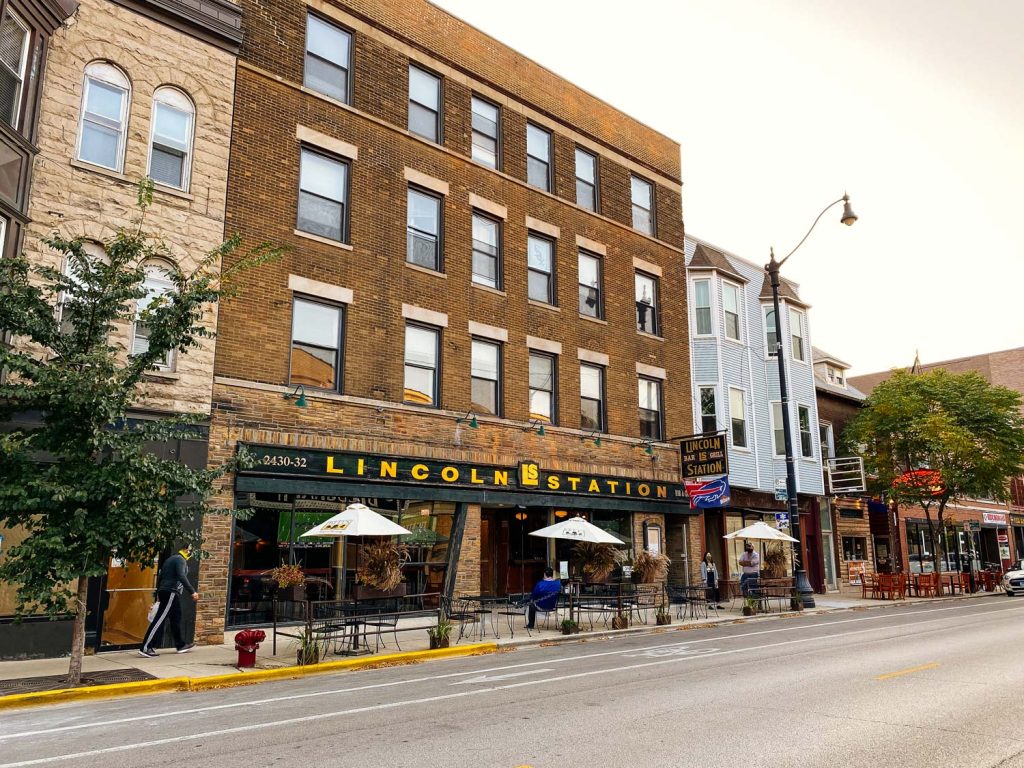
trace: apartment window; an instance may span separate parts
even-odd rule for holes
[[[809,407],[804,405],[798,405],[797,410],[801,452],[801,456],[805,458],[813,458],[813,442],[811,424],[811,415]]]
[[[731,426],[732,446],[747,448],[747,439],[745,399],[745,391],[738,389],[730,388],[729,393],[730,417]]]
[[[531,123],[527,123],[527,180],[529,184],[546,191],[551,191],[551,133]]]
[[[347,223],[348,163],[302,147],[300,161],[300,186],[297,225],[299,230],[340,242],[347,242]]]
[[[293,306],[290,371],[289,385],[301,385],[328,390],[339,390],[341,381],[341,362],[343,311],[341,307],[296,297]]]
[[[718,431],[717,420],[716,388],[712,386],[703,387],[699,387],[699,400],[701,423],[701,430],[703,434],[711,434]]]
[[[660,326],[658,286],[657,278],[642,272],[635,272],[635,300],[637,327],[640,331],[656,335],[660,333]]]
[[[57,306],[57,318],[61,335],[67,336],[74,332],[75,326],[74,313],[71,309],[69,301],[70,297],[67,292],[62,292],[59,298]],[[85,255],[90,264],[91,269],[95,269],[101,264],[110,264],[104,248],[100,243],[92,241],[85,241],[82,246]],[[79,273],[79,268],[73,263],[70,254],[65,261],[63,273],[79,290],[85,287]],[[3,234],[6,230],[6,221],[0,218],[0,246],[3,246]],[[82,307],[79,298],[78,308]]]
[[[415,66],[410,66],[409,73],[408,129],[413,133],[429,140],[440,143],[441,138],[441,78]]]
[[[771,421],[773,440],[773,452],[775,456],[785,456],[785,435],[783,421],[783,415],[782,404],[774,401],[771,405]]]
[[[597,160],[596,156],[577,147],[575,153],[576,201],[578,205],[592,211],[598,211],[597,172]]]
[[[806,361],[804,340],[803,313],[790,308],[789,313],[792,355],[793,359],[799,361]]]
[[[501,228],[499,222],[474,212],[472,219],[472,280],[476,283],[497,289],[501,288],[500,238]]]
[[[711,281],[707,279],[694,280],[694,292],[695,322],[696,336],[708,336],[713,335],[711,296]]]
[[[149,349],[150,330],[144,320],[144,314],[151,309],[155,309],[160,305],[162,297],[176,289],[171,277],[173,269],[169,264],[159,261],[146,262],[143,268],[145,276],[142,287],[146,294],[137,301],[137,313],[133,328],[131,349],[133,355],[145,354]],[[172,370],[174,366],[174,350],[169,350],[164,358],[156,363],[156,367],[163,370]]]
[[[554,241],[531,234],[528,238],[528,297],[533,300],[554,305],[555,300],[554,271],[553,267],[554,257]]]
[[[155,92],[154,97],[149,165],[149,176],[156,182],[183,190],[188,188],[192,147],[195,109],[190,99],[182,91],[164,86]]]
[[[351,33],[323,20],[315,15],[309,14],[307,18],[305,63],[304,72],[304,86],[345,103],[349,103],[352,37]]]
[[[826,365],[826,377],[828,382],[841,387],[845,387],[845,379],[843,370],[830,365]]]
[[[556,423],[555,383],[556,379],[556,361],[555,356],[531,351],[529,357],[529,419],[552,424]]]
[[[500,415],[501,400],[500,385],[501,357],[501,345],[496,343],[473,338],[471,354],[471,395],[472,409],[480,413]]]
[[[406,324],[404,372],[404,388],[403,401],[407,403],[436,406],[439,394],[439,353],[440,331],[435,328],[411,324]]]
[[[654,235],[653,188],[650,182],[635,176],[631,176],[631,195],[633,228],[639,231],[650,235]]]
[[[86,66],[79,143],[77,156],[79,160],[120,172],[122,168],[130,87],[128,79],[121,70],[106,62],[94,62]]]
[[[639,409],[640,431],[641,437],[650,440],[661,440],[663,434],[662,417],[662,383],[658,380],[640,377],[638,381],[639,387]]]
[[[778,355],[778,333],[774,308],[770,306],[765,306],[763,310],[765,327],[767,356],[772,357]]]
[[[725,332],[726,338],[736,341],[741,341],[740,318],[739,310],[741,305],[740,294],[740,286],[723,281],[722,289],[724,314],[725,318]]]
[[[833,431],[832,424],[827,422],[819,422],[819,444],[822,462],[834,456],[833,439]]]
[[[20,116],[23,91],[31,35],[26,25],[8,9],[0,22],[0,118],[15,128]]]
[[[597,318],[603,317],[601,274],[601,263],[599,258],[591,254],[582,251],[578,253],[579,287],[579,314]]]
[[[581,414],[581,429],[596,431],[601,431],[605,430],[604,401],[604,368],[581,363],[580,370]]]
[[[432,270],[441,271],[441,198],[411,187],[408,191],[407,218],[407,261]]]
[[[499,154],[500,150],[499,137],[500,114],[499,107],[474,95],[471,100],[472,122],[472,159],[488,167],[497,169],[499,165]]]

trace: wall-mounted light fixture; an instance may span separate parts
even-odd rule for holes
[[[554,517],[561,519],[565,518],[568,514],[567,510],[559,509],[554,511]]]
[[[546,435],[544,423],[541,419],[531,419],[528,426],[523,429],[524,432],[531,432],[535,431],[538,436],[544,436]]]
[[[467,412],[466,416],[457,418],[455,423],[458,424],[467,423],[468,427],[472,429],[477,429],[479,425],[476,416],[473,412]]]
[[[581,442],[585,442],[593,437],[593,445],[600,448],[602,444],[602,440],[599,433],[596,430],[580,437]]]
[[[643,446],[645,453],[649,456],[654,456],[653,440],[646,440],[639,444],[639,445]]]
[[[524,511],[517,511],[515,514],[515,519],[518,521],[524,521],[528,518],[528,514]]]
[[[304,385],[301,384],[296,386],[292,392],[287,392],[282,395],[285,400],[290,400],[295,399],[294,406],[301,408],[306,408],[308,404],[305,395]]]

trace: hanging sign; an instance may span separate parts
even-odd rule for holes
[[[782,501],[788,501],[787,482],[786,478],[777,478],[775,482],[775,495],[774,493],[775,500]]]
[[[716,508],[728,506],[730,499],[730,491],[728,477],[721,477],[716,479],[699,482],[693,482],[685,484],[687,494],[690,499],[690,509],[696,509]]]
[[[728,453],[725,433],[705,435],[696,435],[680,439],[680,451],[681,471],[684,481],[704,477],[728,475]]]

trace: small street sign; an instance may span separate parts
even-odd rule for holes
[[[775,499],[781,501],[787,501],[788,497],[785,478],[777,478],[775,482]]]
[[[977,532],[981,530],[981,525],[980,521],[967,521],[966,524],[970,526],[970,531]]]
[[[789,519],[788,513],[782,512],[776,512],[774,516],[776,523],[776,527],[779,529],[788,529],[790,524]]]

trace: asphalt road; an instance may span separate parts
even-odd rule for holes
[[[779,766],[1024,767],[1024,599],[995,598],[764,620],[696,630],[655,632],[385,669],[322,676],[205,693],[155,695],[6,712],[0,718],[0,768],[37,765],[82,768],[200,767],[205,768],[436,766],[502,767],[595,766]]]

